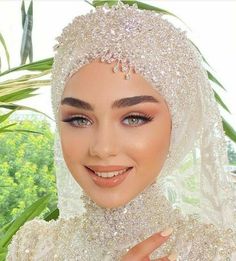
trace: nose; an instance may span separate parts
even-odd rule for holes
[[[113,155],[116,155],[118,147],[117,146],[118,141],[115,136],[115,133],[111,126],[108,126],[108,124],[103,124],[98,127],[94,132],[93,138],[91,139],[90,150],[90,155],[93,156],[97,156],[101,158],[106,158]]]

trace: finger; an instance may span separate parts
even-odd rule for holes
[[[149,237],[135,246],[128,252],[128,256],[132,257],[131,258],[135,257],[137,261],[138,260],[141,260],[147,256],[148,256],[158,247],[166,241],[169,237],[173,230],[172,228],[169,228],[165,230],[166,231],[156,233],[153,235]]]
[[[143,261],[151,261],[149,257],[150,256],[145,256],[147,257],[143,257],[145,258],[141,260]]]
[[[150,261],[152,260],[148,257],[150,256],[146,256],[146,258],[145,256],[143,260],[142,258],[142,261]]]

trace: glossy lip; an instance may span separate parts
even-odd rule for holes
[[[117,171],[125,169],[132,167],[133,166],[129,166],[113,165],[108,166],[100,165],[87,165],[89,166],[84,166],[96,172],[108,172]]]
[[[95,183],[97,185],[101,187],[114,187],[122,183],[125,179],[130,173],[132,171],[133,167],[128,167],[128,170],[123,173],[116,176],[110,178],[106,178],[100,177],[93,172],[92,170],[87,167],[86,168],[87,170],[92,179]]]

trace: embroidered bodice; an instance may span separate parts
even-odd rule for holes
[[[84,194],[82,197],[85,204],[86,211],[80,216],[76,216],[68,218],[61,218],[47,222],[37,218],[33,220],[26,222],[15,235],[10,246],[7,261],[17,261],[38,260],[42,261],[61,260],[98,261],[119,260],[130,248],[154,233],[162,230],[169,226],[173,226],[174,230],[170,238],[150,255],[150,258],[156,258],[164,256],[175,249],[179,255],[178,260],[185,261],[236,260],[236,236],[231,229],[219,229],[212,224],[207,224],[200,221],[196,216],[190,215],[183,215],[179,209],[172,206],[170,202],[157,188],[155,182],[151,186],[141,193],[134,199],[124,206],[114,209],[108,209],[102,208],[97,205]]]

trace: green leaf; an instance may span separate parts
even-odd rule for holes
[[[19,229],[25,222],[31,220],[37,216],[38,216],[44,211],[47,206],[49,201],[50,195],[46,195],[35,202],[25,210],[22,214],[17,217],[8,229],[0,241],[0,246],[2,247],[6,247],[9,243],[10,242],[12,237]]]
[[[2,248],[1,250],[0,248],[0,261],[5,261],[5,260],[7,253],[7,249],[6,248]]]
[[[84,0],[85,2],[92,6],[94,5],[87,0]]]
[[[60,209],[56,208],[52,211],[45,217],[44,218],[45,221],[49,221],[53,219],[56,220],[59,216],[59,210]]]
[[[13,86],[21,82],[24,82],[31,83],[27,81],[29,81],[29,80],[38,78],[48,74],[52,70],[46,70],[39,73],[33,74],[32,73],[30,74],[28,74],[21,76],[17,78],[12,79],[4,81],[0,83],[0,90],[2,90],[4,88],[8,88],[8,85],[13,85]]]
[[[230,113],[232,113],[230,111],[221,98],[214,89],[213,90],[215,97],[216,101],[227,111]]]
[[[176,16],[176,15],[166,10],[150,5],[147,4],[142,2],[131,0],[132,1],[127,0],[123,0],[121,1],[125,4],[134,5],[132,4],[136,3],[139,9],[152,10],[157,11],[155,12],[163,14],[167,15],[170,15],[175,17],[179,19],[181,19]]]
[[[10,117],[10,115],[16,111],[16,110],[17,109],[13,110],[3,115],[0,115],[0,123],[1,123],[6,120],[6,119]]]
[[[12,103],[8,103],[0,102],[0,108],[3,107],[1,108],[9,109],[13,109],[17,108],[17,110],[28,110],[33,111],[37,113],[39,113],[45,116],[54,121],[55,120],[48,115],[38,110],[27,106],[19,105]]]
[[[28,133],[39,134],[44,135],[44,133],[35,131],[20,129],[12,129],[14,130],[4,129],[0,128],[0,133],[12,132],[16,132],[19,133],[17,132]]]
[[[29,89],[24,89],[14,92],[4,95],[0,95],[0,101],[3,102],[8,102],[17,101],[28,98],[34,96],[38,95],[36,94],[31,94],[34,90],[35,92],[35,88],[27,88]]]
[[[18,123],[11,123],[13,124],[5,125],[5,126],[0,128],[0,132],[3,130],[8,128],[17,124]]]
[[[23,32],[21,47],[20,53],[21,55],[21,65],[24,64],[25,64],[26,60],[29,55],[30,51],[30,48],[32,48],[32,36],[33,18],[33,5],[32,0],[31,1],[27,12],[28,13],[21,18],[24,19]]]
[[[226,90],[220,82],[208,71],[207,70],[208,77],[210,80],[218,85],[223,89],[226,91]]]
[[[29,61],[32,62],[33,60],[33,50],[32,37],[30,39],[29,55]]]
[[[191,44],[195,47],[201,56],[204,62],[212,69],[212,68],[205,58],[204,57],[199,48],[190,40]]]
[[[5,53],[7,59],[8,67],[8,71],[10,68],[10,57],[9,52],[4,39],[2,34],[0,32],[0,42],[2,43]]]
[[[94,0],[92,4],[93,6],[97,6],[104,5],[106,3],[111,7],[113,5],[117,4],[118,0],[108,0],[110,1],[106,0]]]
[[[179,17],[172,13],[166,10],[153,6],[149,5],[145,3],[133,0],[122,0],[123,3],[126,4],[130,5],[137,4],[138,8],[141,9],[149,10],[153,10],[164,15],[169,15],[174,17],[178,19],[184,24],[186,25]],[[117,4],[118,1],[116,0],[94,0],[92,3],[92,4],[94,7],[104,5],[106,2],[110,8],[113,5]],[[86,2],[88,2],[87,0]]]
[[[0,230],[0,238],[3,234],[4,233],[5,233],[14,221],[15,220],[13,220],[9,222],[3,226]]]
[[[24,28],[25,20],[26,16],[25,5],[24,0],[22,2],[21,8],[22,20],[22,28]]]
[[[4,75],[8,74],[15,71],[27,70],[32,71],[41,71],[48,70],[52,68],[53,60],[53,58],[48,58],[46,59],[40,60],[38,61],[23,65],[15,67],[0,74],[0,77]]]
[[[31,28],[31,33],[29,43],[30,44],[29,49],[29,61],[32,62],[33,60],[33,51],[32,36],[32,30]],[[32,19],[31,21],[32,23],[32,27],[33,25],[33,1],[31,0],[27,15]]]
[[[31,87],[35,89],[36,90],[39,88],[37,87],[41,87],[50,85],[51,81],[49,80],[37,80],[33,81],[33,80],[31,81],[27,81],[17,82],[17,80],[14,84],[14,82],[9,82],[6,84],[0,84],[0,95],[1,93],[6,94],[8,92],[10,93],[15,90],[18,91],[25,89],[29,89]]]
[[[236,142],[236,133],[232,126],[222,117],[223,126],[225,134],[233,141]]]

